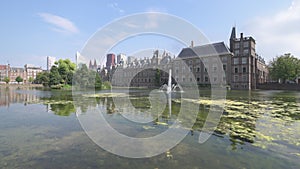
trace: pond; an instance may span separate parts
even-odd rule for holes
[[[192,127],[185,129],[190,132],[178,145],[164,153],[150,158],[138,158],[134,159],[118,156],[106,151],[93,142],[87,135],[81,127],[76,110],[80,109],[82,113],[88,114],[91,108],[101,108],[103,115],[110,125],[119,132],[127,136],[140,138],[154,136],[168,129],[175,121],[182,103],[180,99],[180,93],[173,94],[171,111],[166,107],[161,114],[147,114],[153,122],[138,124],[125,119],[123,115],[140,117],[151,105],[148,98],[149,90],[133,89],[128,93],[132,107],[120,99],[117,104],[114,98],[121,98],[125,96],[123,89],[118,89],[111,93],[111,91],[99,91],[95,93],[84,93],[78,92],[73,96],[71,91],[54,90],[50,91],[40,89],[28,88],[0,87],[0,168],[81,168],[105,168],[130,169],[134,168],[157,169],[171,169],[224,168],[228,169],[237,168],[289,168],[296,169],[300,168],[300,93],[289,91],[228,91],[223,114],[213,135],[203,145],[198,142],[199,134],[209,113],[209,109],[212,103],[210,100],[209,91],[200,91],[200,99],[186,99],[186,101],[199,106],[199,110],[196,121]],[[76,107],[73,100],[77,100]],[[89,99],[94,100],[89,103]]]

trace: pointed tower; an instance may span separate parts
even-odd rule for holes
[[[236,29],[237,28],[233,27],[231,33],[230,39],[235,39],[236,37]]]
[[[90,59],[89,65],[89,69],[92,69],[92,61]]]
[[[94,58],[94,63],[93,67],[96,71],[97,67],[96,58],[95,60]]]
[[[236,39],[236,30],[235,25],[232,29],[230,39],[230,51],[233,52],[234,48],[234,42]]]

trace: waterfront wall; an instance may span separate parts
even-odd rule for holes
[[[300,84],[287,84],[271,83],[268,83],[264,84],[259,84],[257,85],[257,89],[268,90],[296,90],[300,91]]]

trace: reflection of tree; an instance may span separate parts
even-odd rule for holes
[[[64,90],[52,90],[51,92],[51,96],[49,97],[44,97],[40,99],[43,100],[48,101],[46,100],[55,101],[72,101],[73,99],[72,95],[72,91]]]
[[[66,104],[50,104],[51,109],[54,113],[55,114],[61,116],[68,116],[72,113],[76,112],[74,105],[72,103],[68,103]]]
[[[106,100],[106,106],[107,114],[111,114],[115,113],[115,105],[113,101],[113,98],[111,97],[107,97]]]
[[[50,97],[45,97],[40,99],[44,102],[42,103],[49,105],[54,114],[62,116],[68,116],[72,113],[76,112],[75,106],[74,106],[72,102],[73,100],[72,93],[71,91],[59,90],[52,90],[51,95]]]

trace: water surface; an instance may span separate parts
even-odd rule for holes
[[[81,127],[75,113],[76,109],[74,105],[71,91],[46,91],[35,89],[24,89],[0,87],[0,168],[104,168],[147,168],[151,169],[158,168],[176,168],[180,169],[201,168],[300,168],[300,96],[298,92],[282,91],[232,91],[228,93],[225,109],[220,122],[213,136],[203,144],[198,144],[198,136],[205,121],[211,104],[208,91],[200,91],[201,96],[199,100],[189,100],[194,104],[199,104],[199,114],[196,122],[186,138],[179,144],[168,152],[151,158],[133,159],[116,156],[98,147],[85,133]],[[149,108],[150,104],[148,97],[149,91],[143,90],[131,90],[130,95],[131,102],[135,108],[131,109],[125,103],[120,107],[114,103],[113,95],[103,94],[110,91],[99,91],[97,97],[87,97],[79,92],[76,96],[82,100],[95,99],[89,104],[83,104],[78,107],[84,112],[92,107],[103,108],[106,120],[119,132],[132,137],[150,137],[165,131],[176,119],[181,104],[178,93],[172,94],[172,111],[170,115],[167,107],[162,114],[152,115],[153,122],[142,124],[133,123],[120,115],[124,113],[136,115],[142,113]],[[124,93],[120,88],[116,93]]]

